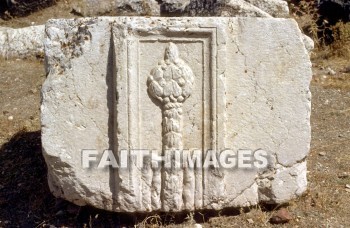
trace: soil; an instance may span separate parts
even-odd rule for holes
[[[24,60],[14,59],[0,59],[0,227],[77,227],[96,227],[143,226],[148,225],[154,227],[161,225],[166,225],[172,227],[185,227],[198,223],[206,227],[350,227],[350,189],[346,188],[350,181],[350,64],[348,59],[340,57],[313,58],[313,69],[314,75],[311,83],[312,99],[312,113],[311,117],[312,133],[312,140],[310,154],[308,158],[308,190],[303,196],[284,205],[259,205],[255,207],[239,209],[228,209],[217,212],[211,211],[177,214],[153,214],[144,215],[106,212],[89,207],[79,207],[60,199],[56,199],[50,192],[47,184],[46,167],[41,152],[40,129],[40,92],[41,86],[46,77],[42,59],[28,59]],[[74,17],[65,1],[61,1],[56,5],[23,18],[16,18],[6,21],[0,19],[0,26],[15,27],[21,27],[33,24],[42,24],[49,18]],[[272,216],[280,207],[286,207],[293,219],[287,223],[273,226],[269,221]]]

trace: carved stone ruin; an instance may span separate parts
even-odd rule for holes
[[[52,20],[47,23],[45,47],[48,77],[42,88],[42,136],[43,152],[48,168],[49,186],[54,195],[80,205],[90,205],[110,211],[137,212],[215,209],[256,205],[260,202],[273,203],[282,203],[301,195],[307,189],[306,160],[310,144],[310,95],[311,65],[308,53],[303,42],[303,36],[294,20],[271,18],[208,18],[107,17],[69,20]],[[189,158],[194,160],[202,155],[201,167],[191,168]],[[252,151],[256,157],[241,162],[243,152]],[[266,166],[259,166],[259,152],[266,152]],[[229,151],[235,153],[228,159],[220,159]],[[153,152],[140,161],[138,156],[143,156],[146,150]],[[227,166],[227,161],[237,164],[231,168]],[[256,165],[252,167],[244,166],[249,162]],[[164,159],[163,164],[156,159]]]

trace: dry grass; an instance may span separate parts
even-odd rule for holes
[[[317,1],[311,0],[313,1],[308,1],[302,0],[298,5],[292,4],[290,4],[290,9],[292,17],[296,20],[299,26],[304,33],[313,39],[317,48],[320,48],[323,44],[323,38],[319,36],[319,32],[324,32],[319,27],[317,23],[320,17],[320,16],[317,9]]]
[[[346,23],[340,21],[334,25],[330,25],[329,22],[320,15],[317,8],[317,0],[306,1],[308,0],[301,0],[298,5],[290,4],[291,15],[297,22],[302,31],[307,35],[313,39],[315,46],[314,58],[331,58],[335,56],[345,58],[350,58],[350,22]],[[326,39],[327,34],[329,36],[328,39],[333,39],[333,42],[331,44],[327,44]]]

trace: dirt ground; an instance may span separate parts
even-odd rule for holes
[[[88,207],[79,207],[62,200],[54,198],[48,189],[46,175],[46,168],[41,152],[40,129],[40,92],[41,86],[46,77],[42,59],[13,60],[0,59],[0,227],[67,227],[110,227],[129,226],[150,224],[150,226],[165,225],[172,227],[186,227],[198,223],[206,227],[350,227],[350,189],[345,188],[350,182],[350,65],[349,59],[338,57],[324,59],[314,57],[313,64],[314,77],[311,83],[312,99],[312,138],[311,149],[308,161],[308,178],[309,182],[307,194],[285,205],[277,205],[273,206],[261,205],[252,208],[236,209],[229,209],[217,212],[205,211],[187,214],[165,214],[141,215],[118,213],[111,213]],[[0,26],[19,27],[42,23],[50,17],[76,17],[68,11],[66,3],[62,2],[57,5],[31,15],[25,18],[13,19],[8,21],[0,20]],[[268,221],[272,215],[280,207],[286,207],[289,211],[293,218],[290,222],[282,225],[273,225]]]

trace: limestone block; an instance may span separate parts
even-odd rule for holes
[[[44,54],[44,47],[43,42],[45,34],[44,30],[46,26],[41,25],[39,26],[32,26],[18,29],[8,28],[3,28],[5,27],[0,28],[0,56],[7,58],[13,57],[17,57],[21,58],[26,57],[38,55],[41,56]]]
[[[45,51],[48,77],[43,86],[41,111],[43,152],[48,168],[49,186],[54,195],[68,200],[79,205],[90,205],[110,211],[139,212],[215,209],[256,205],[260,202],[283,203],[302,194],[307,189],[306,160],[310,145],[310,114],[311,96],[309,88],[311,77],[311,64],[304,43],[304,37],[293,19],[212,17],[208,18],[106,17],[71,20],[50,20],[46,26]],[[243,159],[246,151],[265,152],[264,156],[266,163],[247,167],[247,163],[259,161],[259,157]],[[222,158],[230,150],[234,156],[228,158],[234,166],[227,166],[228,160]],[[203,165],[199,168],[191,168],[189,158]],[[139,157],[151,150],[153,154],[139,161]],[[83,156],[87,150],[90,154],[87,163]],[[169,162],[155,163],[159,158]]]

